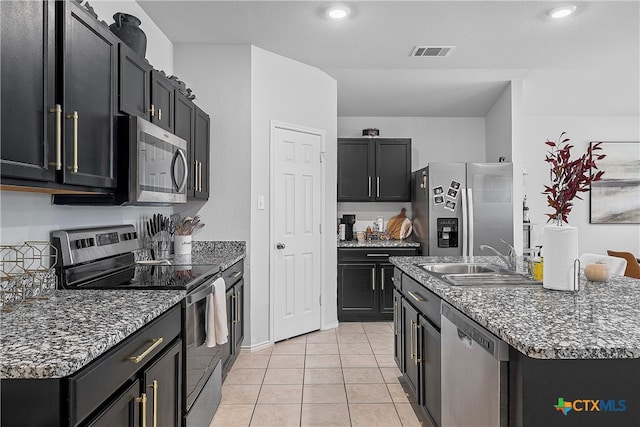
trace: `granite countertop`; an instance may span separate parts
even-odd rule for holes
[[[430,275],[415,264],[429,262],[485,262],[503,265],[498,257],[477,256],[473,257],[391,257],[390,261],[404,272],[516,349],[527,356],[539,359],[609,359],[640,358],[640,280],[621,276],[613,276],[608,283],[591,282],[581,275],[581,290],[575,293],[543,289],[542,285],[491,287],[460,287],[452,286]],[[522,272],[522,258],[518,268]]]
[[[38,300],[17,306],[14,312],[0,312],[1,335],[0,340],[0,378],[59,378],[72,374],[182,300],[186,294],[183,290],[57,290],[48,299]]]
[[[378,240],[366,241],[361,243],[355,240],[351,241],[337,241],[337,248],[419,248],[420,244],[416,242],[401,240]]]
[[[74,373],[185,298],[185,290],[113,290],[57,290],[50,298],[19,305],[11,312],[0,312],[0,378],[60,378]],[[225,270],[245,257],[246,245],[244,241],[194,241],[188,263],[192,265],[215,265],[216,269]],[[171,263],[181,264],[177,257]]]

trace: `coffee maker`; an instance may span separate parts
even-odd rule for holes
[[[345,225],[345,240],[347,241],[354,240],[354,238],[353,227],[356,221],[356,215],[354,214],[344,214],[341,220],[341,223]]]

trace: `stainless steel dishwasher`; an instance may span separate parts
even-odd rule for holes
[[[441,330],[442,354],[442,427],[506,427],[508,423],[508,345],[497,337],[443,301],[441,306],[442,318]]]

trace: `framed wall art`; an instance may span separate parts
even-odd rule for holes
[[[607,224],[633,224],[640,223],[640,141],[632,142],[602,142],[601,147],[601,153],[607,156],[598,162],[598,169],[605,171],[602,180],[591,183],[590,198],[590,223]]]

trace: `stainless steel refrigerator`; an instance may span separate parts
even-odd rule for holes
[[[485,244],[493,247],[504,254],[508,253],[509,248],[501,239],[513,246],[513,163],[429,163],[428,167],[412,172],[412,183],[413,239],[421,244],[422,254],[431,256],[494,255],[489,250],[479,251],[479,245]]]

